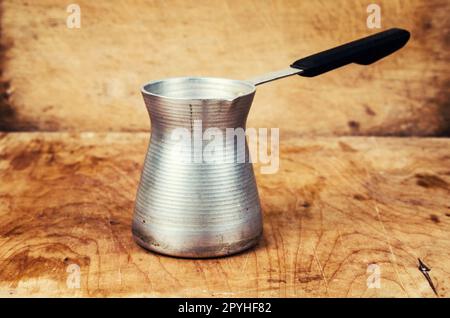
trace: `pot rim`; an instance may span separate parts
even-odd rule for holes
[[[150,96],[167,99],[184,101],[195,100],[223,100],[232,102],[233,101],[244,96],[247,96],[255,93],[256,89],[255,85],[247,81],[216,77],[192,76],[187,76],[185,77],[174,77],[161,79],[150,81],[146,83],[141,86],[141,93],[145,96]],[[218,85],[222,84],[225,90],[226,85],[239,85],[244,89],[232,95],[236,95],[231,98],[215,98],[187,97],[171,96],[168,94],[163,94],[150,90],[150,86],[157,84],[160,84],[165,82],[173,84],[174,83],[190,82],[191,81],[207,81]]]

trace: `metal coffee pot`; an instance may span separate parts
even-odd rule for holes
[[[196,258],[215,257],[233,254],[255,246],[262,234],[262,213],[252,165],[248,157],[248,145],[245,139],[242,149],[237,151],[234,142],[225,142],[222,149],[212,154],[207,162],[201,156],[201,152],[195,151],[195,142],[200,149],[207,147],[208,141],[195,139],[195,134],[202,134],[211,129],[222,131],[225,136],[227,128],[246,128],[246,121],[257,85],[295,74],[307,77],[315,76],[350,63],[368,65],[403,47],[409,39],[409,32],[401,29],[391,29],[296,61],[289,68],[245,81],[219,78],[197,77],[171,78],[149,82],[142,87],[142,92],[151,122],[151,137],[137,193],[132,229],[133,237],[138,244],[147,249],[171,256]],[[188,138],[177,138],[184,131]]]

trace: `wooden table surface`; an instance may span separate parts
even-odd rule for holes
[[[431,270],[429,274],[439,296],[450,296],[450,139],[378,138],[369,137],[315,138],[299,139],[287,136],[281,138],[280,171],[272,175],[262,175],[255,166],[264,215],[264,237],[257,247],[235,256],[203,260],[176,259],[147,252],[133,242],[130,229],[135,194],[148,139],[147,133],[2,133],[0,141],[0,296],[245,296],[264,297],[268,296],[307,297],[316,296],[385,297],[435,297],[430,285],[418,267],[419,257]],[[80,289],[73,284],[78,265],[80,270]],[[378,276],[380,284],[370,284]]]

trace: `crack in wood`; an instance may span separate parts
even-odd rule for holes
[[[435,295],[439,297],[439,296],[436,289],[434,284],[429,274],[429,273],[431,270],[432,269],[425,264],[423,262],[419,257],[418,259],[419,264],[418,268],[422,273],[425,277],[430,286],[433,291]]]

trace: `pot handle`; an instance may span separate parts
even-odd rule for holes
[[[376,61],[381,59],[403,47],[408,41],[410,37],[410,33],[405,30],[397,28],[393,28],[331,49],[297,60],[290,67],[303,70],[297,74],[306,77],[313,77],[343,66],[351,63],[355,63],[363,65],[368,65]]]

